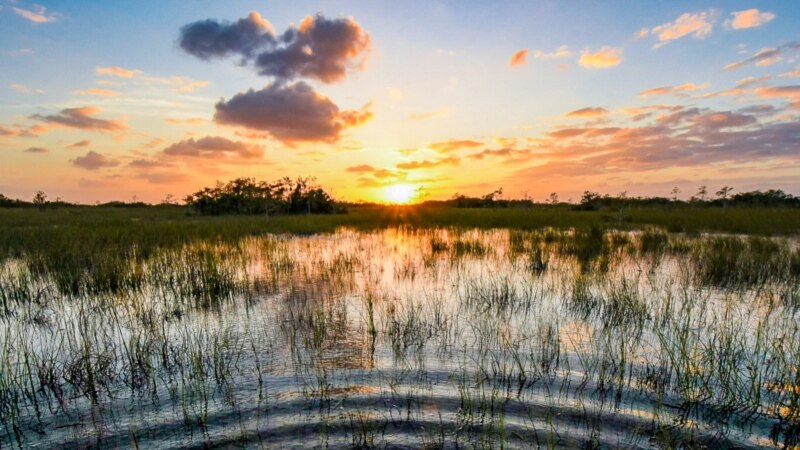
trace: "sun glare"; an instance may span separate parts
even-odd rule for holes
[[[385,197],[388,202],[398,204],[407,204],[413,199],[415,191],[415,187],[407,184],[398,184],[396,185],[388,186],[385,190]]]

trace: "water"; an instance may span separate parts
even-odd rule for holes
[[[0,387],[1,447],[23,448],[82,447],[198,448],[215,447],[315,448],[387,447],[392,448],[633,448],[694,447],[779,448],[796,440],[800,387],[796,279],[773,279],[757,286],[714,287],[699,282],[688,252],[642,254],[636,250],[637,234],[606,236],[604,249],[578,261],[574,235],[552,232],[471,231],[391,229],[369,233],[341,230],[334,234],[297,237],[266,236],[247,239],[235,245],[205,243],[158,255],[137,265],[144,282],[130,290],[70,296],[57,293],[48,279],[30,281],[23,261],[6,261],[0,288],[25,283],[41,294],[36,302],[18,303],[2,317]],[[703,240],[671,237],[690,249]]]

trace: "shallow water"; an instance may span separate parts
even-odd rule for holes
[[[36,302],[15,303],[3,317],[0,338],[0,447],[42,448],[91,446],[157,448],[226,447],[550,448],[779,447],[795,443],[798,419],[800,337],[796,279],[771,279],[756,286],[712,286],[699,282],[688,252],[641,253],[636,234],[606,235],[604,248],[583,257],[570,234],[547,232],[471,231],[390,229],[368,233],[341,230],[334,234],[298,237],[268,236],[247,239],[235,245],[204,243],[154,256],[136,266],[143,282],[128,290],[75,295],[59,294],[50,279],[29,277],[24,261],[6,261],[0,289],[21,285],[37,293]],[[670,237],[691,248],[705,238]]]

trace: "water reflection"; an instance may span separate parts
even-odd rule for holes
[[[369,233],[341,230],[335,234],[300,237],[268,236],[249,238],[235,245],[204,243],[162,253],[132,268],[144,282],[114,293],[85,289],[78,295],[61,295],[48,278],[30,277],[24,261],[7,261],[0,274],[3,296],[21,289],[41,292],[35,301],[7,301],[0,338],[0,418],[3,447],[207,447],[221,446],[458,448],[463,447],[775,447],[796,445],[799,432],[800,344],[796,276],[777,265],[758,277],[708,277],[708,238],[614,233],[529,232],[391,229]],[[771,251],[797,252],[795,242],[777,239]],[[738,281],[719,286],[718,279]]]

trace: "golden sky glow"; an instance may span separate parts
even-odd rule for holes
[[[728,2],[721,6],[697,2],[631,4],[621,1],[586,4],[513,2],[490,4],[483,2],[272,2],[199,2],[192,9],[173,1],[94,5],[80,2],[47,7],[20,2],[0,4],[0,29],[7,30],[0,46],[0,194],[28,199],[40,188],[52,196],[82,202],[136,198],[157,203],[169,193],[179,198],[202,187],[241,176],[263,179],[312,175],[339,199],[407,203],[422,187],[430,200],[448,198],[456,193],[480,196],[503,186],[506,197],[528,195],[541,202],[553,191],[563,200],[578,199],[582,191],[667,196],[675,185],[688,198],[701,185],[732,185],[738,191],[775,188],[800,193],[800,45],[795,32],[800,13],[792,2]]]

